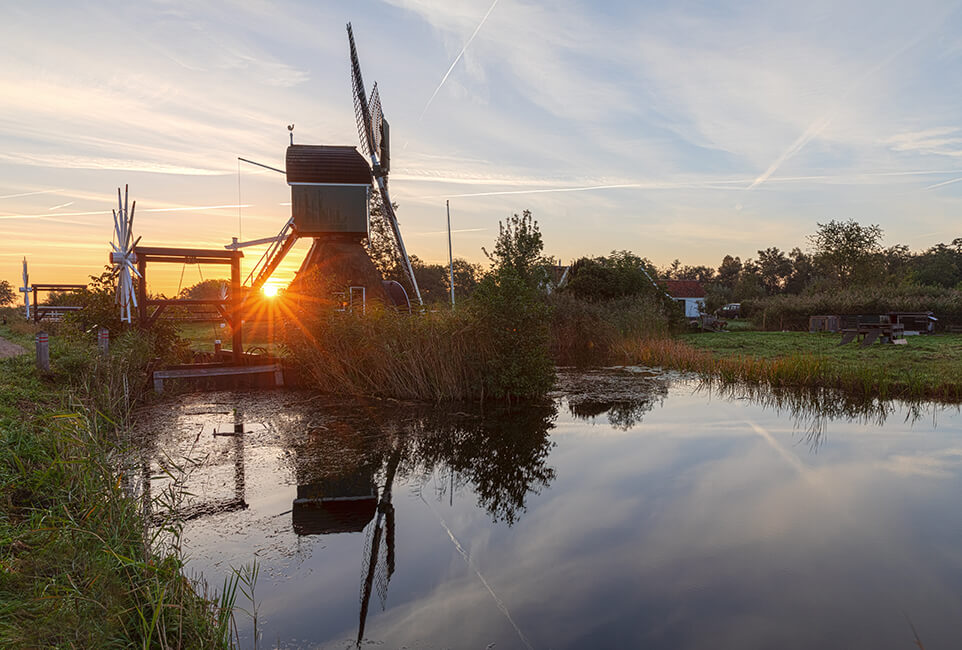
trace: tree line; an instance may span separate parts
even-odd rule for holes
[[[894,286],[922,286],[946,289],[962,289],[962,237],[953,239],[950,244],[940,243],[920,252],[912,252],[908,246],[900,244],[882,247],[883,231],[878,225],[863,226],[853,219],[842,221],[833,219],[827,223],[817,223],[817,232],[807,237],[807,250],[795,247],[787,253],[774,246],[759,250],[756,256],[743,261],[737,256],[725,255],[718,267],[682,265],[678,259],[658,272],[663,279],[698,280],[706,289],[706,308],[711,310],[728,303],[781,295],[801,295],[861,287]]]

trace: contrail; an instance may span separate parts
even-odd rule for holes
[[[496,605],[514,629],[520,640],[529,650],[533,650],[532,646],[512,617],[506,605],[497,595],[477,567],[473,565],[470,556],[464,548],[446,523],[441,515],[425,500],[419,488],[418,495],[421,500],[436,517],[456,549],[466,563],[475,573],[494,601]]]
[[[923,189],[929,190],[955,183],[962,181],[962,177],[938,183],[928,186]]]
[[[48,211],[56,210],[62,208],[67,207],[74,204],[76,202],[73,201],[64,203],[48,208]]]
[[[26,214],[0,215],[0,219],[35,219],[56,218],[70,216],[87,216],[104,214],[109,215],[111,210],[96,210],[98,211],[75,212],[62,212],[38,214]],[[247,208],[252,207],[252,204],[243,204],[241,205],[233,204],[231,205],[193,206],[158,208],[148,208],[140,210],[143,212],[163,212],[196,211],[238,208],[238,207]]]
[[[908,40],[867,70],[850,84],[848,88],[839,98],[836,107],[869,78],[887,66],[921,41],[933,30],[942,25],[947,17],[955,11],[954,7],[931,21],[912,38]],[[760,176],[746,189],[750,189],[764,182],[789,158],[796,154],[812,139],[824,130],[832,120],[832,115],[826,115],[812,123],[792,145]]]
[[[62,189],[56,189],[52,190],[37,191],[15,194],[0,196],[0,199],[6,199],[17,198],[35,195],[62,192]]]
[[[479,232],[489,230],[486,228],[469,228],[467,229],[457,229],[449,231],[452,233]],[[439,235],[446,234],[449,232],[446,230],[444,231],[423,232],[417,233],[412,233],[412,235]]]
[[[419,121],[421,120],[454,68],[461,58],[482,27],[497,4],[499,0],[494,0],[486,13],[476,28],[446,72],[443,76],[439,84],[427,102],[419,117]]]
[[[743,186],[751,179],[719,178],[700,181],[651,181],[615,184],[514,190],[504,190],[457,194],[420,195],[416,199],[459,198],[568,192],[576,192],[618,189],[674,190],[679,189],[709,189],[726,190],[734,186]],[[838,184],[875,184],[871,179],[934,175],[957,174],[961,170],[907,170],[888,172],[869,172],[846,175],[813,175],[776,177],[769,179],[769,172],[755,180],[752,186],[763,181],[782,183],[797,183],[826,181]],[[448,179],[408,177],[407,180],[422,182],[439,182],[468,185],[486,185],[495,183],[483,182],[454,178]],[[931,189],[951,183],[962,181],[962,177],[949,181],[929,186],[924,189]],[[789,150],[797,152],[799,146],[794,146]]]
[[[606,185],[575,187],[559,188],[552,188],[521,190],[499,191],[472,193],[449,195],[441,195],[419,198],[458,198],[490,196],[511,195],[537,194],[542,193],[575,192],[611,189],[640,188],[646,186],[642,184],[632,183],[634,184]]]
[[[795,142],[772,163],[765,172],[755,179],[747,188],[749,190],[764,182],[789,158],[793,156],[797,153],[812,139],[824,130],[831,121],[831,117],[824,117],[812,123],[795,141]]]

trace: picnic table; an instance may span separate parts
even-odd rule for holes
[[[893,342],[897,339],[904,339],[904,325],[900,323],[894,323],[882,321],[875,323],[860,323],[856,326],[841,329],[842,339],[838,346],[845,345],[854,341],[860,340],[860,347],[867,347],[879,340],[883,342]]]

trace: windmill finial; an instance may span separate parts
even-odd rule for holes
[[[290,144],[293,145],[293,135],[294,125],[293,123],[287,126],[290,133]]]

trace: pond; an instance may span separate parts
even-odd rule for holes
[[[390,401],[346,401],[295,391],[201,393],[173,396],[139,413],[138,486],[147,501],[170,503],[184,520],[181,539],[190,570],[218,589],[234,570],[258,562],[253,605],[239,592],[237,622],[241,645],[289,648],[348,648],[371,643],[390,648],[885,648],[958,647],[962,638],[962,418],[957,407],[846,403],[836,397],[712,391],[683,376],[637,368],[564,374],[550,404],[518,408],[417,406]]]

